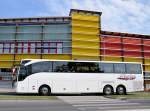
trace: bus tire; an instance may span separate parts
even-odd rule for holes
[[[116,89],[116,93],[119,95],[125,95],[126,94],[126,90],[125,86],[121,85],[119,85]]]
[[[41,87],[40,85],[39,91],[39,95],[44,96],[49,96],[51,92],[51,90],[49,86],[47,85],[42,85]]]
[[[114,94],[114,91],[112,86],[110,85],[106,85],[103,90],[103,94],[107,95],[111,95]]]

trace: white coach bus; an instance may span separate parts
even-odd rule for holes
[[[127,92],[142,91],[144,90],[143,81],[143,75],[142,66],[140,63],[120,62],[109,62],[99,61],[101,62],[95,61],[89,61],[67,60],[52,60],[34,59],[28,60],[22,60],[21,63],[19,70],[18,70],[16,86],[16,92],[19,93],[37,93],[41,95],[49,95],[52,93],[74,94],[77,93],[103,93],[107,95],[114,94],[114,93],[119,94],[126,94]]]

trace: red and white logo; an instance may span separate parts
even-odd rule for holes
[[[134,75],[122,75],[117,78],[117,79],[124,80],[133,80],[137,77]]]

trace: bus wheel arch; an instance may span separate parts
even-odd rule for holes
[[[39,95],[44,96],[49,96],[51,93],[51,89],[49,85],[44,84],[40,86],[38,92]]]
[[[104,86],[103,89],[103,94],[107,95],[111,95],[114,94],[114,87],[113,89],[112,85],[108,84]]]
[[[116,94],[121,95],[125,95],[126,93],[126,89],[125,85],[121,84],[117,86],[116,89]]]

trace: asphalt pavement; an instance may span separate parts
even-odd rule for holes
[[[78,111],[75,108],[68,104],[62,101],[58,100],[0,100],[0,111]]]
[[[15,90],[12,86],[12,81],[0,81],[0,95],[1,95],[5,94],[3,95],[11,94],[15,92]]]
[[[11,89],[12,87],[12,81],[4,81],[0,80],[0,89]]]

